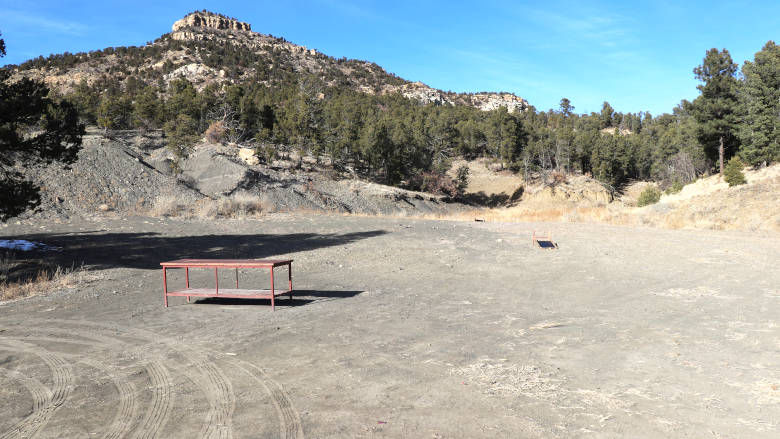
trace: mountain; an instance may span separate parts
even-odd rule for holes
[[[484,111],[505,107],[511,112],[526,110],[530,106],[526,100],[513,94],[500,92],[459,93],[447,92],[430,87],[421,82],[413,82],[402,79],[371,62],[341,58],[337,59],[274,36],[253,32],[250,24],[236,19],[204,10],[191,13],[174,23],[171,32],[141,47],[120,47],[75,54],[66,53],[33,59],[16,67],[16,74],[44,80],[48,85],[65,94],[72,92],[77,85],[85,80],[89,86],[107,75],[121,81],[133,77],[149,84],[168,83],[178,78],[187,78],[199,90],[211,84],[238,83],[251,80],[270,86],[292,76],[314,76],[330,87],[346,87],[369,94],[382,95],[397,93],[425,104],[472,106]]]

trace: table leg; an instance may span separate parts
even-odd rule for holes
[[[293,294],[292,289],[293,291],[292,284],[291,265],[291,263],[288,263],[288,273],[289,291],[289,295],[291,302],[293,299]]]
[[[163,288],[164,306],[168,308],[167,293],[167,282],[166,267],[163,267]]]
[[[189,289],[189,284],[188,267],[185,267],[185,274],[186,284],[186,288]],[[187,296],[187,303],[190,303],[190,296]]]
[[[235,271],[235,280],[236,288],[237,290],[239,286],[238,279],[238,268],[236,268]]]
[[[270,270],[271,284],[271,301],[272,311],[275,311],[275,300],[274,295],[275,297],[274,284],[274,267],[272,266]]]
[[[218,274],[217,270],[218,270],[215,266],[215,287],[216,293],[214,294],[218,295],[219,291],[218,286]]]

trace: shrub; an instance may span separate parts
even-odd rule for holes
[[[672,185],[668,187],[665,191],[666,194],[674,194],[679,193],[682,189],[684,185],[679,181],[675,181]]]
[[[660,190],[653,186],[649,186],[643,190],[638,199],[637,204],[638,207],[641,207],[656,203],[660,200],[661,194]]]
[[[567,177],[565,173],[560,171],[552,171],[550,174],[550,184],[554,186],[559,184],[563,184],[568,182]]]
[[[444,174],[436,172],[423,172],[412,177],[411,182],[411,187],[416,188],[424,192],[451,197],[457,195],[457,184],[452,178]]]
[[[746,184],[746,180],[742,170],[745,166],[743,162],[737,157],[733,157],[727,164],[724,169],[724,180],[728,183],[730,187],[743,184]]]
[[[226,132],[227,131],[222,121],[216,121],[211,123],[207,129],[204,134],[208,142],[213,143],[221,143],[225,140]]]
[[[465,193],[465,191],[468,185],[469,179],[469,167],[466,165],[462,165],[457,169],[456,174],[456,184],[458,193],[461,194]]]
[[[164,127],[165,134],[167,138],[167,146],[174,154],[177,159],[185,157],[189,152],[193,144],[197,142],[198,138],[197,132],[197,122],[192,118],[185,114],[179,114],[175,120],[168,121]]]

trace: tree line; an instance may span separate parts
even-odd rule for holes
[[[534,109],[510,114],[505,108],[484,112],[470,106],[423,104],[396,94],[378,93],[384,80],[395,84],[402,80],[371,63],[341,59],[314,70],[295,66],[289,54],[271,46],[260,52],[213,41],[183,42],[164,37],[151,46],[109,49],[85,54],[71,54],[29,61],[27,68],[49,65],[62,68],[114,54],[111,70],[92,83],[82,82],[63,98],[74,105],[84,123],[95,124],[109,131],[123,129],[163,129],[172,152],[182,158],[201,136],[253,146],[266,161],[295,151],[298,157],[312,155],[339,170],[350,170],[368,178],[392,185],[421,188],[423,175],[442,176],[454,157],[488,158],[506,169],[530,176],[556,171],[587,173],[615,189],[634,179],[660,181],[662,185],[685,184],[703,174],[720,170],[723,162],[737,156],[752,167],[780,160],[780,50],[771,40],[740,70],[726,50],[709,49],[700,65],[692,71],[700,81],[700,95],[691,102],[684,100],[669,113],[653,116],[649,112],[621,113],[605,101],[600,112],[577,114],[571,100],[562,97],[558,108],[545,111]],[[231,81],[198,89],[186,79],[163,80],[176,67],[164,57],[167,49],[183,50],[197,47],[208,67],[224,67]],[[162,70],[143,67],[148,57],[164,64]],[[370,87],[375,93],[355,91],[355,81]]]

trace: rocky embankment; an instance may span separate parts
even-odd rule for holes
[[[312,211],[367,214],[406,214],[445,213],[464,209],[461,204],[447,202],[441,197],[425,193],[409,191],[352,178],[332,178],[331,173],[319,168],[312,162],[305,161],[302,168],[296,168],[297,160],[279,160],[267,165],[250,159],[251,165],[239,156],[240,149],[236,146],[201,143],[196,145],[191,155],[179,164],[181,172],[175,175],[171,170],[172,157],[159,133],[140,134],[134,131],[118,133],[110,138],[103,136],[100,130],[91,130],[84,139],[84,147],[77,162],[67,168],[56,164],[26,169],[24,175],[42,187],[42,204],[26,216],[51,217],[89,215],[98,212],[115,212],[122,215],[167,214],[158,210],[161,199],[184,207],[235,197],[255,200],[263,212],[288,211]]]

